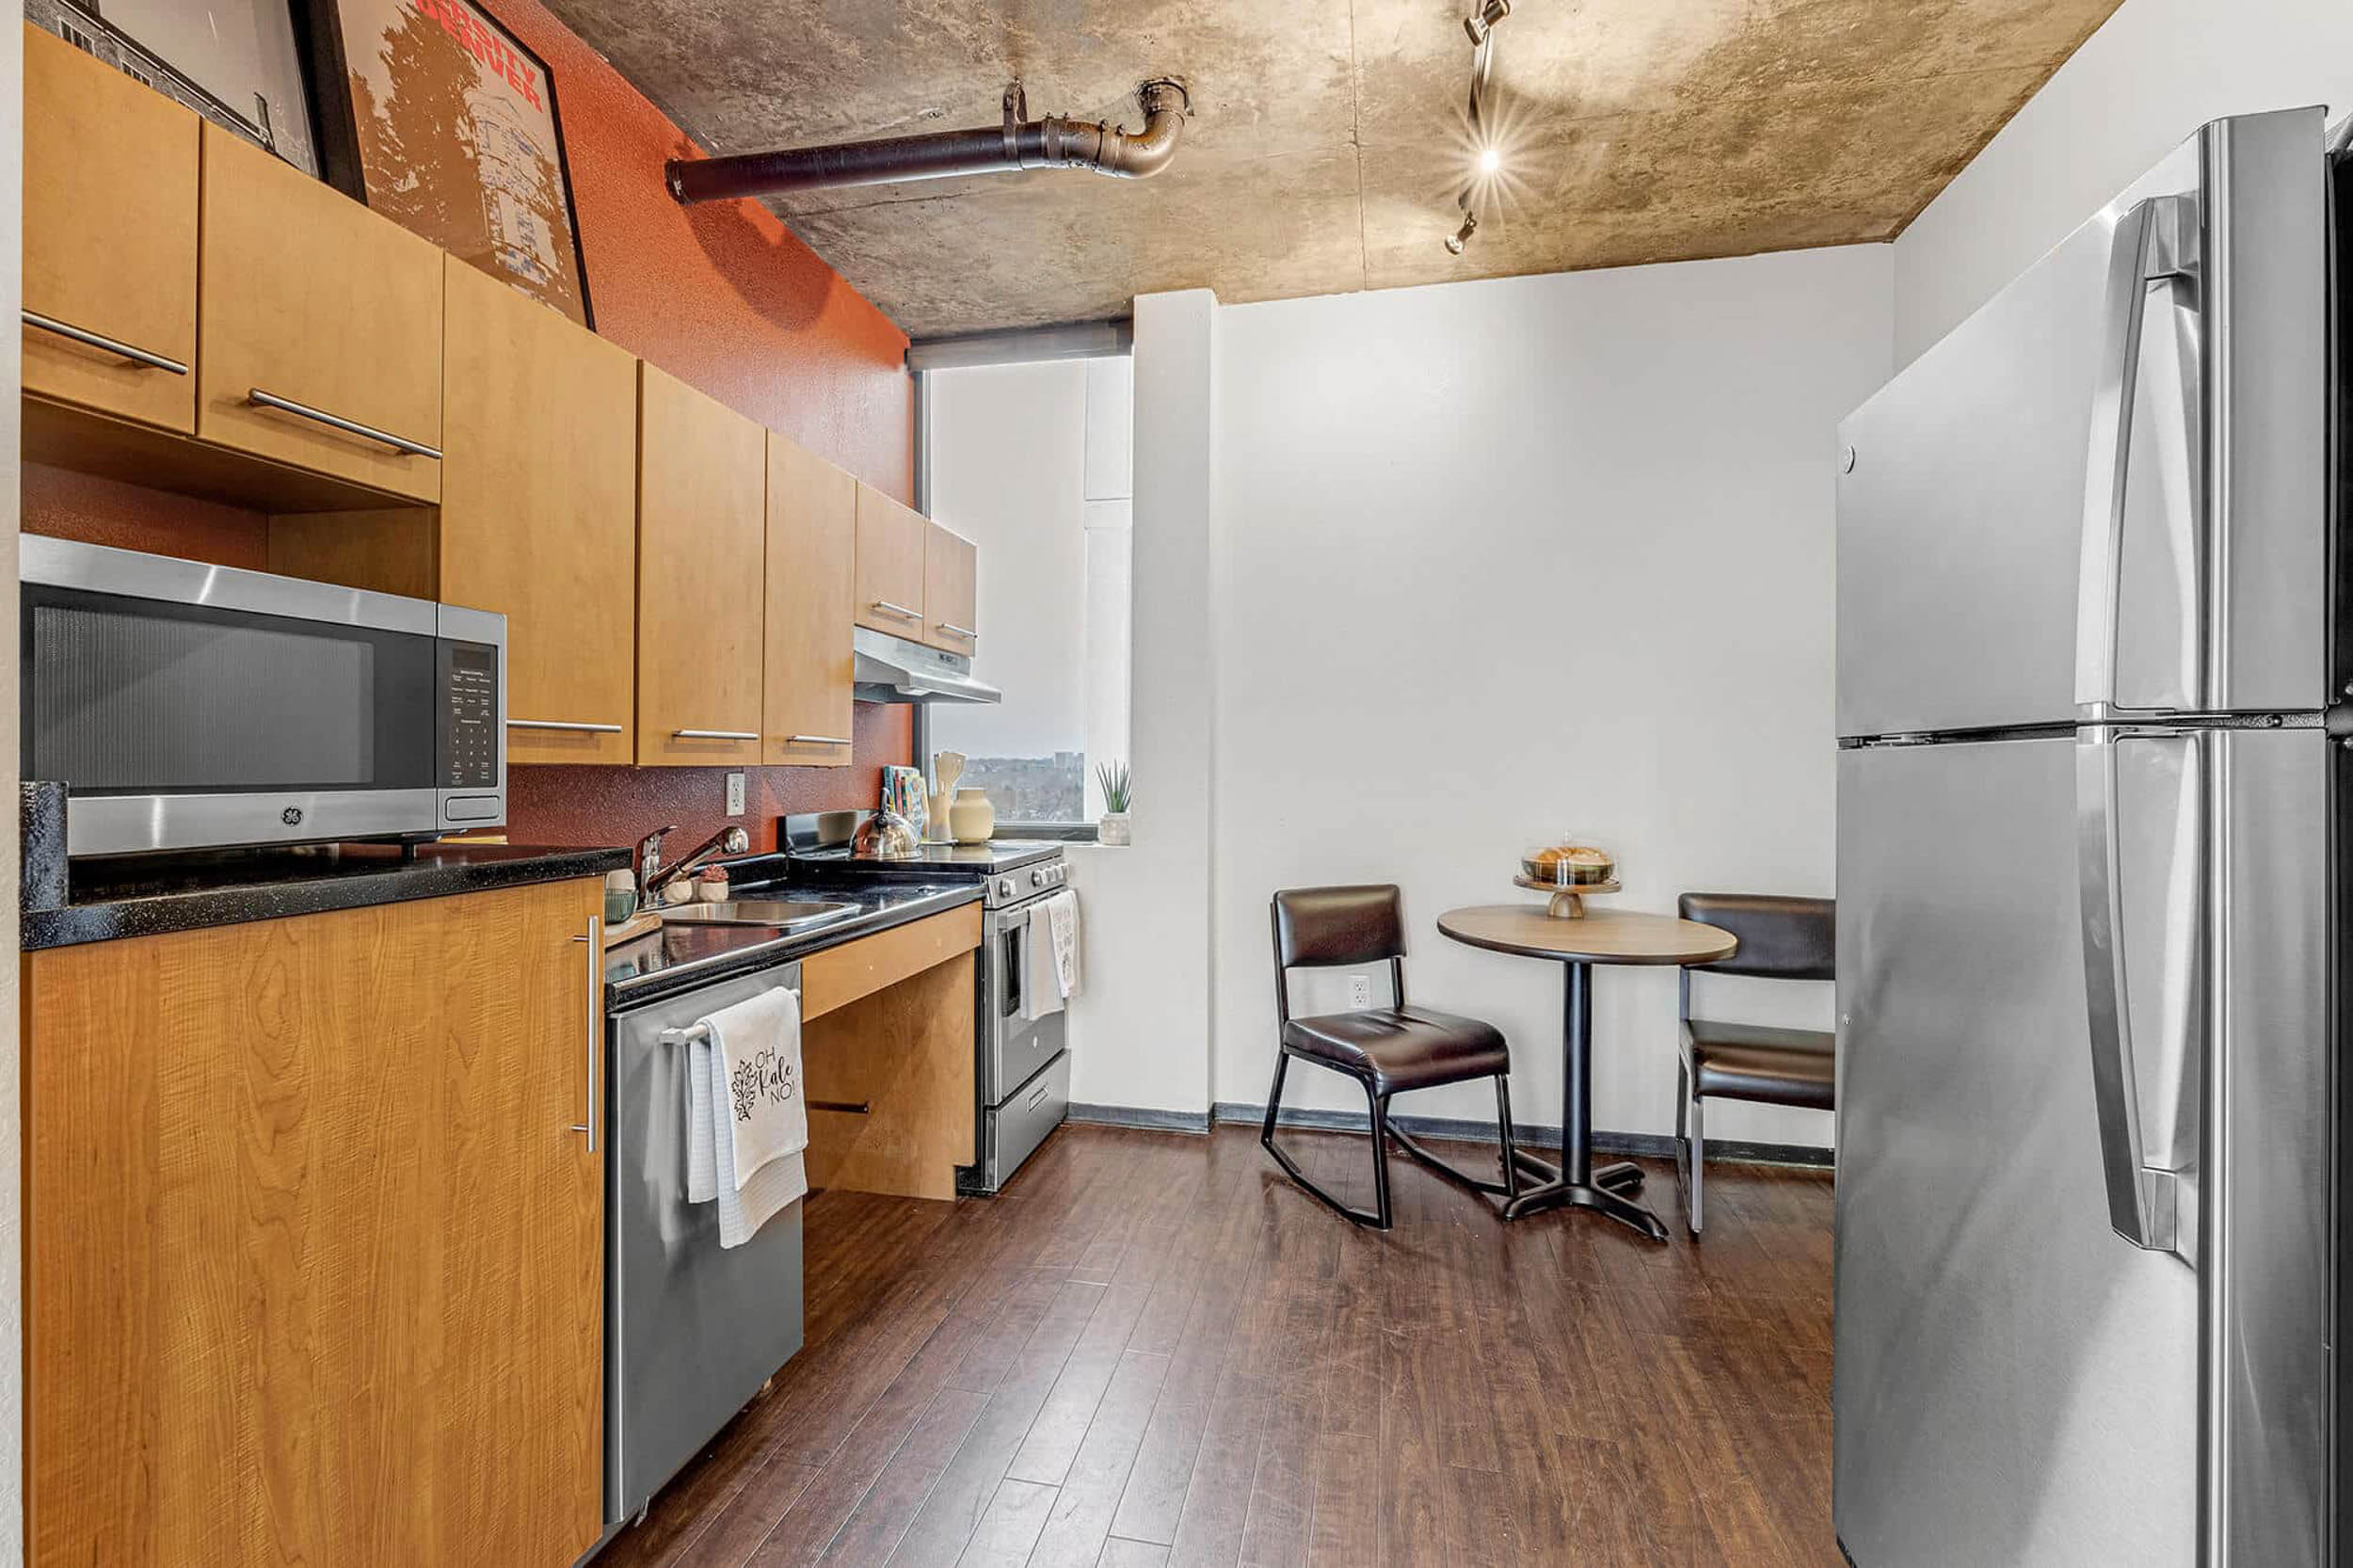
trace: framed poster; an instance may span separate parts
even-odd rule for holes
[[[321,172],[312,143],[312,108],[290,0],[210,0],[200,6],[185,0],[24,0],[24,19],[315,177]]]
[[[328,176],[338,187],[454,254],[593,328],[584,260],[552,81],[543,62],[472,0],[302,0],[320,106],[318,133]]]

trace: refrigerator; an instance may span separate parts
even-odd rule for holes
[[[2341,1048],[2353,736],[2344,540],[2345,174],[2321,109],[2222,120],[2204,128],[1887,385],[1842,425],[1838,502],[1838,1161],[1834,1346],[1834,1512],[1840,1546],[1855,1568],[2303,1568],[2334,1562],[2339,1536]]]

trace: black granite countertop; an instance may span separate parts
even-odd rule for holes
[[[803,958],[817,952],[969,904],[981,903],[984,890],[976,880],[944,880],[933,883],[826,882],[795,876],[789,882],[744,878],[744,862],[728,862],[734,876],[731,892],[737,898],[789,897],[852,904],[859,912],[822,926],[787,935],[773,927],[674,924],[616,947],[605,955],[606,1001],[609,1012],[632,1008],[749,969]]]
[[[410,856],[390,845],[348,844],[133,857],[75,862],[65,906],[23,913],[21,947],[30,951],[603,874],[631,865],[631,851],[453,843],[422,845]]]

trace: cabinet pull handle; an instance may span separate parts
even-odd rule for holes
[[[876,600],[872,603],[871,608],[897,617],[920,622],[923,617],[920,612],[891,601]]]
[[[788,744],[813,744],[848,745],[854,743],[848,738],[806,734],[794,734],[787,738]]]
[[[690,728],[682,728],[672,731],[672,738],[743,741],[755,741],[760,738],[758,733],[733,730]]]
[[[978,632],[953,623],[937,622],[937,629],[968,641],[978,642]]]
[[[405,455],[440,460],[443,455],[440,449],[388,432],[254,388],[249,392],[248,402],[254,406],[292,415],[368,440],[382,444]]]
[[[507,728],[540,730],[604,734],[617,734],[622,732],[622,725],[612,724],[509,718],[505,722]]]
[[[839,1112],[860,1115],[872,1114],[871,1101],[853,1102],[811,1099],[808,1103],[808,1109],[815,1111]]]
[[[585,943],[587,959],[587,1018],[585,1121],[568,1129],[586,1135],[586,1152],[594,1156],[598,1148],[597,1132],[600,1056],[600,1049],[603,1029],[602,988],[602,922],[600,915],[590,915],[587,935],[572,936],[571,941]]]
[[[89,347],[119,356],[136,366],[159,370],[184,376],[190,373],[186,364],[104,335],[29,310],[22,310],[24,324]]]

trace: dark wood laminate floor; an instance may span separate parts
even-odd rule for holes
[[[1225,1127],[1208,1138],[1075,1126],[1061,1130],[1000,1198],[950,1205],[828,1192],[807,1213],[808,1347],[598,1561],[598,1568],[775,1568],[815,1563],[917,1568],[1357,1568],[1549,1565],[1833,1568],[1838,1561],[1829,1516],[1832,1188],[1826,1173],[1711,1167],[1707,1240],[1657,1247],[1594,1217],[1554,1214],[1505,1227],[1477,1200],[1398,1160],[1396,1230],[1385,1235],[1352,1228],[1281,1178],[1248,1130]],[[1310,1174],[1369,1200],[1364,1138],[1296,1134]],[[1652,1167],[1651,1202],[1665,1216],[1675,1199],[1672,1169]]]

